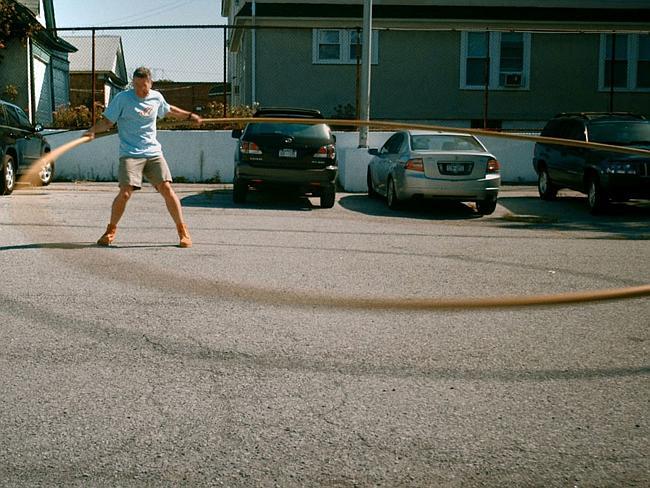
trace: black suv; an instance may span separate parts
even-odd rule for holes
[[[45,153],[50,151],[50,147],[46,139],[39,132],[43,129],[40,124],[32,125],[22,109],[10,103],[0,100],[0,195],[10,195],[15,187],[18,175],[26,170]],[[48,163],[42,168],[33,184],[46,186],[54,179],[54,163]]]
[[[305,195],[319,196],[321,208],[332,208],[335,201],[335,180],[337,173],[337,161],[335,139],[329,126],[323,123],[298,123],[254,122],[247,125],[243,131],[238,129],[232,131],[232,137],[239,139],[239,146],[236,150],[233,187],[233,199],[235,203],[244,203],[249,188],[262,189],[266,187],[290,187],[296,189]],[[316,110],[289,108],[265,108],[256,110],[254,117],[267,117],[309,119],[323,119],[322,114]]]
[[[624,201],[630,198],[650,198],[650,156],[638,155],[545,143],[536,143],[534,151],[533,164],[538,175],[538,189],[541,198],[545,200],[554,199],[559,188],[570,188],[587,194],[589,207],[593,214],[605,208],[610,200]],[[547,123],[541,134],[542,136],[632,147],[650,150],[650,121],[641,116],[627,113],[563,113],[557,115]]]

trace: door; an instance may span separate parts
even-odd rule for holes
[[[19,108],[6,104],[5,108],[8,120],[8,125],[12,127],[9,133],[9,137],[15,140],[15,146],[17,151],[18,159],[17,163],[19,167],[32,165],[41,155],[42,140],[39,136],[35,134],[33,127],[25,113]]]
[[[398,158],[400,149],[404,139],[403,133],[397,133],[390,137],[380,150],[377,160],[377,169],[376,174],[373,174],[375,181],[375,186],[380,194],[386,195],[387,189],[387,182],[393,166]]]

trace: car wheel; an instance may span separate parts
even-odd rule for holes
[[[389,178],[387,185],[387,204],[389,208],[395,210],[400,208],[400,202],[397,196],[394,182],[393,178]]]
[[[233,202],[239,204],[245,203],[248,190],[248,187],[247,183],[236,178],[233,183]]]
[[[552,200],[556,198],[558,190],[558,188],[553,184],[546,168],[542,167],[540,171],[538,177],[538,189],[539,195],[542,200]]]
[[[482,215],[490,215],[495,211],[497,203],[497,197],[491,197],[486,199],[477,201],[476,204],[478,213]]]
[[[368,196],[371,198],[378,198],[379,195],[375,190],[372,183],[372,177],[370,168],[368,168],[367,175],[367,188]]]
[[[43,168],[39,172],[34,178],[33,184],[37,186],[47,186],[53,181],[54,175],[54,162],[49,162],[43,166]]]
[[[10,155],[5,155],[2,160],[2,163],[0,169],[0,195],[8,195],[12,193],[15,187],[16,181],[16,170],[14,160]]]
[[[331,187],[324,187],[320,196],[320,208],[332,208],[335,203],[335,189],[332,185]]]
[[[606,193],[600,183],[598,176],[593,174],[588,177],[587,194],[587,198],[589,207],[592,214],[596,214],[602,212],[607,207],[609,199]]]

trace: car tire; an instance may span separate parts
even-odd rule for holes
[[[233,202],[237,204],[242,204],[246,202],[247,193],[248,191],[248,187],[247,183],[241,180],[235,179],[233,183]]]
[[[331,187],[324,187],[320,196],[320,208],[332,208],[335,203],[335,197],[336,193],[335,189],[332,185]]]
[[[379,195],[375,190],[373,187],[372,181],[372,177],[370,168],[368,168],[367,173],[367,189],[368,197],[375,199],[379,197]]]
[[[390,209],[395,210],[399,209],[401,207],[401,203],[397,196],[395,185],[393,178],[389,178],[387,184],[387,204]]]
[[[590,174],[587,180],[587,199],[590,211],[593,214],[599,214],[607,208],[609,201],[609,197],[603,188],[597,175],[595,174]]]
[[[53,162],[48,162],[41,170],[38,174],[34,176],[33,181],[33,185],[38,186],[47,186],[53,181],[54,177],[54,173],[55,167]]]
[[[16,182],[16,166],[13,157],[9,155],[5,155],[2,159],[2,162],[0,166],[0,195],[10,195],[15,188]]]
[[[557,197],[558,188],[553,184],[546,168],[542,167],[538,175],[538,190],[540,198],[547,201],[553,200]]]
[[[486,199],[477,201],[476,205],[478,213],[482,215],[489,215],[495,212],[497,201],[497,197],[491,197]]]

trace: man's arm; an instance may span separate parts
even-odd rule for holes
[[[170,105],[170,111],[166,114],[178,119],[190,120],[198,124],[202,124],[202,118],[198,114],[184,110],[176,106]]]
[[[94,140],[96,134],[105,132],[111,129],[114,125],[114,123],[105,118],[100,120],[92,127],[85,133],[84,132],[83,136],[87,136]]]

